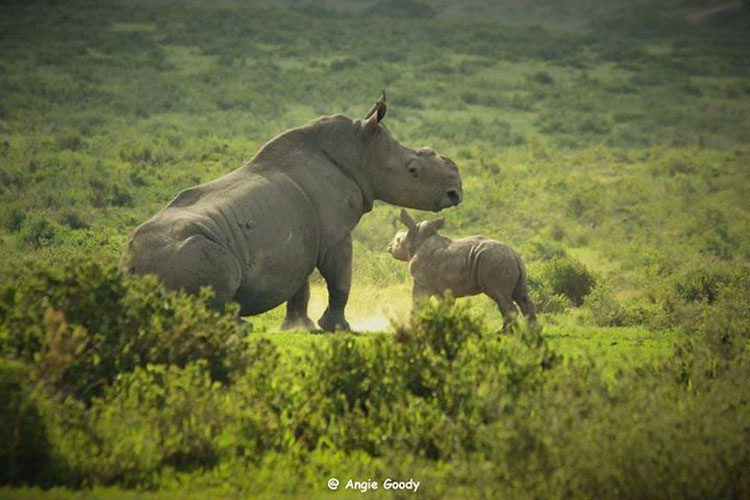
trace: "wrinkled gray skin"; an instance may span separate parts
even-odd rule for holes
[[[462,186],[457,167],[453,161],[428,149],[416,150],[400,145],[381,122],[386,112],[384,93],[364,120],[353,120],[341,115],[319,118],[302,127],[289,130],[272,139],[244,166],[218,179],[182,191],[163,209],[130,234],[121,263],[124,272],[134,274],[154,274],[171,290],[181,289],[196,295],[201,287],[210,286],[215,294],[215,307],[221,311],[230,300],[239,303],[241,316],[259,314],[287,301],[287,311],[282,327],[313,330],[315,326],[307,314],[309,295],[309,276],[316,266],[327,283],[330,303],[318,323],[323,330],[349,329],[344,312],[351,286],[352,266],[351,232],[363,214],[370,211],[375,199],[402,206],[437,211],[461,203]]]
[[[449,289],[456,298],[484,293],[495,301],[503,318],[503,331],[507,331],[517,313],[514,301],[530,321],[535,321],[535,307],[528,295],[525,267],[520,256],[509,246],[483,236],[473,236],[456,240],[437,234],[444,223],[444,219],[415,223],[406,211],[402,209],[401,218],[408,230],[398,232],[388,246],[388,250],[396,259],[409,262],[409,270],[414,280],[413,293],[414,303],[427,296],[441,296]]]

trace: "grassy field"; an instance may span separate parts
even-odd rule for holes
[[[379,480],[382,488],[366,496],[393,497],[381,484],[388,476],[423,480],[420,498],[637,498],[654,497],[737,498],[750,495],[750,385],[750,55],[750,11],[737,1],[725,13],[702,1],[423,1],[217,2],[111,2],[12,2],[4,5],[0,21],[0,395],[0,498],[347,498],[360,492],[327,490],[328,477]],[[397,208],[378,202],[354,231],[354,280],[347,316],[356,334],[278,333],[284,307],[251,318],[244,329],[206,309],[204,301],[168,295],[152,282],[124,282],[114,268],[128,233],[185,187],[211,180],[242,165],[273,135],[326,114],[362,117],[383,87],[389,92],[388,127],[404,145],[433,147],[460,165],[465,201],[442,214],[450,237],[483,234],[508,243],[521,253],[528,267],[530,292],[540,311],[539,328],[520,325],[513,336],[497,337],[502,318],[486,296],[431,304],[410,322],[410,276],[384,249],[400,226]],[[328,297],[318,273],[312,276],[311,318],[320,318]],[[437,216],[412,210],[415,219]]]

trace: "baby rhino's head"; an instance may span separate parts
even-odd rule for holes
[[[408,229],[397,232],[393,239],[388,246],[388,250],[394,258],[404,261],[409,261],[416,253],[423,243],[436,234],[439,229],[443,227],[445,219],[441,218],[430,221],[423,221],[417,224],[409,215],[406,211],[402,209],[400,219]]]
[[[407,231],[401,230],[403,231],[398,231],[388,246],[388,250],[394,258],[398,260],[407,261],[409,260],[409,256],[407,246]]]

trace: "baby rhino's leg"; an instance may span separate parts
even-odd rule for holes
[[[503,318],[502,332],[505,333],[509,332],[517,313],[516,306],[510,298],[502,293],[487,293],[496,303]]]
[[[513,298],[518,305],[521,311],[528,321],[532,322],[536,320],[535,310],[535,306],[529,297],[527,293],[515,295],[514,294]]]
[[[421,303],[431,295],[430,291],[427,287],[420,283],[415,280],[412,290],[412,312],[416,312],[415,311]]]
[[[536,319],[535,310],[535,306],[529,297],[527,286],[527,275],[525,267],[519,256],[517,258],[520,271],[519,277],[512,295],[513,300],[517,303],[527,320],[533,323]]]
[[[513,301],[512,294],[520,273],[518,267],[514,265],[510,266],[503,261],[493,262],[488,260],[488,262],[481,262],[477,269],[477,277],[479,289],[494,300],[503,318],[503,323],[502,332],[508,332],[517,313],[517,309]]]

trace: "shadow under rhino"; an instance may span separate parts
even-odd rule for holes
[[[323,330],[350,329],[344,313],[350,290],[352,274],[352,252],[351,233],[361,217],[372,209],[374,199],[404,207],[436,211],[460,204],[463,195],[461,179],[455,162],[427,148],[413,149],[401,145],[382,123],[387,109],[384,91],[363,120],[354,120],[342,115],[322,117],[274,137],[246,164],[219,179],[183,190],[160,211],[130,234],[121,262],[123,272],[133,274],[154,274],[170,289],[197,294],[201,287],[211,286],[215,295],[215,307],[220,310],[231,301],[239,303],[241,316],[259,314],[287,302],[287,309],[282,328],[314,329],[316,325],[308,318],[309,276],[316,267],[326,282],[329,296],[328,306],[318,323]]]

